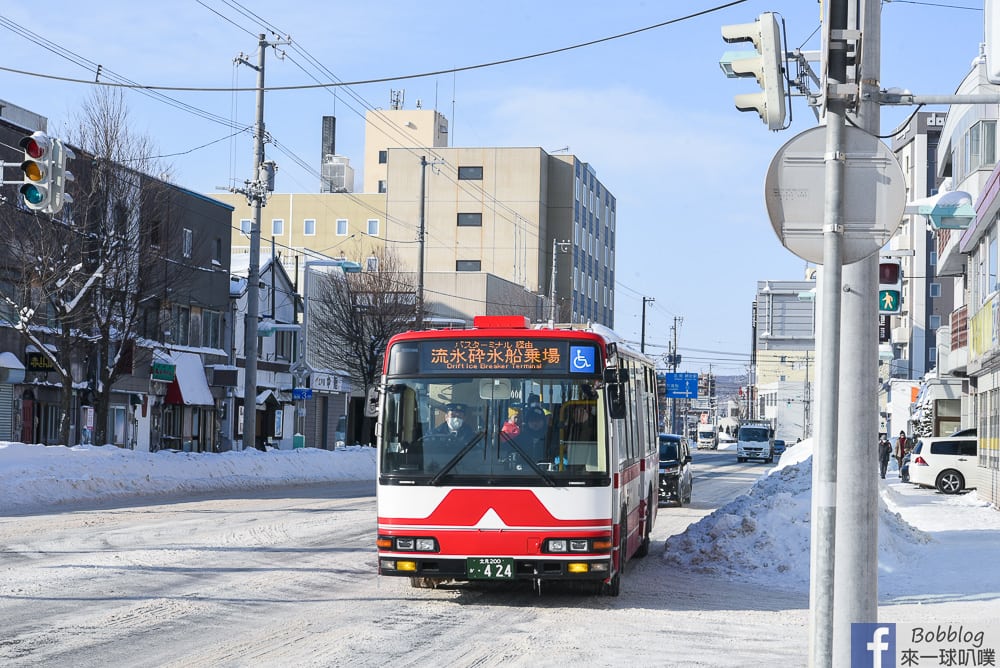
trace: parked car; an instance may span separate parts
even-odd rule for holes
[[[774,455],[781,455],[786,449],[786,444],[784,440],[779,439],[775,439],[773,443],[773,449]]]
[[[969,481],[974,479],[978,461],[978,438],[973,436],[922,437],[912,450],[909,466],[909,478],[912,483],[926,487],[934,487],[944,494],[955,494],[968,488]]]
[[[659,504],[673,502],[680,506],[691,501],[693,488],[692,459],[688,438],[675,434],[659,434]]]

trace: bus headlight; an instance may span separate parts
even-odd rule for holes
[[[567,551],[567,541],[564,539],[549,539],[546,543],[546,551],[558,553]]]
[[[549,538],[544,541],[542,551],[545,553],[580,553],[603,552],[610,551],[611,547],[611,542],[610,538],[602,537],[594,538]]]
[[[436,552],[440,550],[436,538],[430,537],[414,537],[400,536],[394,537],[380,536],[377,544],[379,548],[400,551]]]

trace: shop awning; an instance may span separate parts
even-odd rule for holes
[[[208,406],[214,405],[214,399],[208,386],[202,362],[199,355],[192,353],[175,352],[171,356],[171,362],[176,366],[176,373],[174,381],[170,383],[166,398],[166,403],[173,404]]]
[[[23,381],[25,374],[25,367],[13,352],[0,352],[0,383],[15,384]]]

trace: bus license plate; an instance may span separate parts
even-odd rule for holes
[[[483,579],[487,580],[508,579],[512,579],[514,572],[514,563],[512,558],[476,557],[469,557],[467,560],[467,577],[470,579]]]

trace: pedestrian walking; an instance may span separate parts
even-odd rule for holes
[[[879,469],[881,478],[885,480],[888,465],[892,455],[892,445],[891,443],[885,434],[881,434],[878,446]]]
[[[902,464],[905,454],[909,451],[910,445],[904,431],[901,431],[897,440],[895,451],[895,455],[900,471],[902,470]]]

